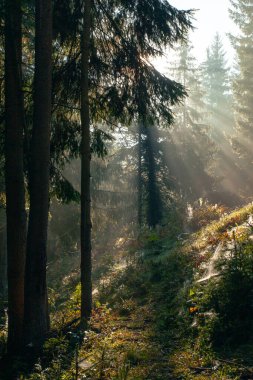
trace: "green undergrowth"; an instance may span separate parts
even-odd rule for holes
[[[148,305],[153,332],[165,351],[175,379],[244,379],[251,378],[253,373],[253,362],[252,358],[253,344],[253,244],[252,237],[253,227],[248,219],[253,212],[253,206],[251,204],[243,208],[221,216],[184,240],[164,236],[155,232],[146,233],[144,245],[140,244],[134,259],[126,269],[119,273],[100,289],[101,302],[107,301],[111,307],[123,316],[129,316],[143,305]],[[230,248],[214,265],[218,274],[203,283],[196,282],[204,273],[203,264],[207,265],[219,243]]]
[[[175,222],[171,231],[167,224],[162,228],[153,230],[143,229],[138,239],[133,241],[128,247],[129,253],[124,264],[114,267],[110,259],[105,261],[105,266],[97,276],[93,315],[86,332],[79,329],[78,322],[80,311],[80,285],[76,283],[76,277],[65,278],[64,292],[71,294],[66,298],[51,290],[50,297],[52,315],[53,335],[48,339],[40,356],[30,373],[23,371],[18,378],[25,380],[68,380],[72,379],[109,380],[164,380],[168,379],[181,380],[199,379],[224,380],[248,379],[253,378],[253,239],[253,227],[249,218],[253,211],[252,204],[220,217],[220,210],[207,206],[204,211],[198,210],[198,219],[196,223],[191,220],[191,225],[203,225],[200,230],[190,235],[182,234],[182,221]],[[205,281],[197,282],[204,275],[219,243],[224,248],[224,252],[215,263],[216,275]],[[208,217],[208,208],[212,214]]]
[[[227,234],[228,230],[234,227],[238,226],[247,221],[248,217],[253,214],[253,205],[252,203],[240,209],[236,209],[230,213],[225,213],[217,220],[212,221],[212,222],[203,228],[195,234],[192,235],[192,239],[193,247],[197,249],[201,249],[205,248],[209,244],[215,244],[220,241],[227,238]]]
[[[190,284],[187,302],[189,309],[189,317],[191,324],[189,340],[171,355],[171,364],[174,369],[174,374],[183,379],[253,379],[253,362],[252,358],[253,344],[253,244],[252,238],[253,230],[250,218],[253,211],[253,206],[251,204],[226,215],[208,225],[190,237],[184,248],[185,253],[191,254],[195,264],[194,279]],[[205,280],[204,267],[207,273],[214,253],[221,246],[222,252],[213,265],[214,275]]]

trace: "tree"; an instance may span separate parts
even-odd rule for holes
[[[141,227],[143,223],[143,196],[143,187],[142,168],[142,126],[141,122],[139,122],[138,127],[138,145],[137,152],[138,160],[138,164],[137,169],[138,167],[137,178],[137,187],[138,195],[137,208],[138,206],[137,218],[139,227]]]
[[[81,218],[81,298],[81,319],[86,320],[90,317],[92,308],[92,281],[91,277],[92,271],[91,242],[91,208],[90,185],[90,171],[91,149],[90,126],[89,93],[89,70],[90,48],[91,22],[91,0],[85,0],[84,6],[83,27],[83,31],[81,37],[81,139]]]
[[[155,134],[156,127],[152,125],[152,121],[147,122],[146,118],[143,118],[141,123],[139,120],[138,133],[137,156],[138,154],[137,168],[138,172],[137,177],[137,182],[138,200],[137,205],[138,211],[137,216],[139,227],[143,227],[141,226],[146,223],[149,227],[153,228],[160,224],[163,216],[162,209],[162,199],[158,182],[159,173],[157,161],[157,149],[156,132]]]
[[[172,117],[167,105],[171,102],[175,102],[184,95],[183,87],[164,78],[145,61],[141,59],[141,56],[151,57],[156,55],[163,45],[171,44],[184,36],[187,29],[190,25],[186,17],[187,13],[181,12],[162,2],[138,2],[135,7],[123,2],[119,2],[114,9],[110,2],[105,4],[98,1],[95,10],[100,33],[104,31],[104,35],[92,40],[91,53],[91,62],[96,52],[96,59],[101,62],[101,53],[108,60],[105,65],[109,79],[106,83],[104,77],[100,86],[106,86],[98,102],[103,114],[103,102],[107,113],[110,109],[112,118],[117,120],[124,119],[126,113],[131,117],[138,115],[143,123],[146,110],[140,110],[139,99],[133,98],[132,93],[139,95],[138,88],[141,80],[145,97],[143,101],[147,103],[147,110],[153,109],[153,116],[160,114],[164,117]],[[83,201],[87,212],[89,208],[90,196],[89,185],[90,167],[88,161],[90,151],[88,145],[89,140],[88,131],[89,118],[88,105],[88,77],[84,78],[88,70],[89,45],[88,47],[89,36],[87,31],[89,23],[85,18],[86,45],[82,47],[81,73],[83,82],[82,87],[81,116],[83,129],[83,137],[86,136],[85,149],[83,140],[81,149],[83,160],[82,175],[85,179]],[[89,260],[86,264],[85,278],[87,283],[82,285],[82,290],[89,293],[83,294],[82,300],[88,300],[82,309],[82,314],[85,318],[90,315],[91,301],[91,259],[90,236],[91,225],[90,218],[90,210],[85,216],[83,207],[81,217],[86,219],[82,223],[86,224],[86,247],[87,251],[85,255]],[[148,220],[153,227],[161,216],[152,214],[155,205],[157,212],[158,199],[155,178],[155,169],[152,148],[147,137],[147,160],[148,164],[149,214]],[[150,30],[146,20],[147,16],[154,29]],[[157,103],[160,97],[161,103],[157,109],[152,102]],[[108,56],[108,45],[111,49]],[[95,93],[100,95],[96,88]],[[168,37],[165,32],[169,32]],[[108,67],[108,62],[112,63]],[[86,113],[82,116],[85,109]],[[156,203],[152,204],[155,199]]]
[[[80,131],[77,121],[77,112],[81,110],[81,121],[83,136],[81,146],[81,154],[83,158],[83,187],[82,196],[83,211],[81,217],[86,219],[82,221],[82,230],[86,235],[86,258],[90,259],[90,233],[91,227],[89,211],[89,179],[90,175],[89,118],[94,126],[104,123],[122,122],[127,125],[137,116],[135,89],[137,85],[135,79],[135,71],[138,64],[141,68],[146,85],[148,105],[153,114],[165,118],[171,118],[170,103],[174,102],[184,94],[183,87],[164,77],[159,73],[145,60],[140,60],[141,56],[151,57],[161,53],[162,47],[171,44],[185,35],[187,29],[190,25],[189,12],[179,11],[162,1],[153,2],[148,1],[135,3],[134,7],[128,2],[102,2],[98,0],[93,3],[92,35],[89,46],[87,38],[81,46],[81,51],[77,42],[87,33],[86,21],[87,13],[83,13],[81,2],[56,2],[55,6],[54,31],[56,38],[54,44],[60,52],[54,72],[53,89],[56,101],[53,118],[55,129],[53,127],[53,141],[57,143],[53,147],[51,158],[58,166],[66,162],[66,149],[72,153],[79,148]],[[87,301],[87,311],[82,310],[82,314],[90,315],[91,291],[91,264],[86,265],[86,270],[82,262],[82,269],[88,272],[84,275],[88,282],[82,289],[90,293],[85,295]],[[56,142],[54,134],[59,130],[58,120],[63,128],[61,132],[60,145]],[[58,168],[52,165],[52,171],[57,179]],[[63,17],[66,22],[63,29],[59,22]],[[146,19],[146,15],[153,25],[150,31],[150,24]],[[81,24],[86,28],[80,33]],[[78,128],[69,133],[74,125]],[[142,40],[142,30],[145,36],[145,41]],[[80,91],[80,73],[81,75],[81,94]],[[68,123],[71,112],[73,117]],[[138,41],[134,38],[138,34]],[[70,139],[71,133],[74,138]]]
[[[211,126],[211,137],[215,142],[217,149],[215,168],[217,180],[216,190],[234,193],[234,200],[238,199],[237,193],[238,191],[238,186],[242,180],[240,172],[238,168],[238,160],[232,148],[231,139],[234,129],[234,122],[232,106],[231,85],[229,73],[229,69],[227,65],[226,58],[221,38],[217,32],[214,38],[213,42],[207,50],[207,54],[206,61],[202,64],[203,79],[203,83],[205,90],[205,99],[207,116],[207,120]],[[229,171],[230,176],[226,175]]]
[[[155,127],[150,125],[146,127],[146,137],[144,141],[145,159],[146,168],[147,174],[147,187],[146,185],[147,193],[147,222],[148,226],[154,228],[161,223],[162,217],[162,201],[160,191],[158,184],[157,166],[155,158],[155,145],[153,144],[155,135],[154,132]]]
[[[177,81],[184,84],[188,93],[188,97],[174,107],[175,123],[171,130],[166,133],[166,138],[164,139],[163,148],[171,178],[173,178],[173,187],[179,193],[188,201],[192,201],[205,196],[206,192],[211,190],[214,185],[214,179],[211,173],[210,166],[215,150],[214,144],[210,137],[210,128],[208,124],[204,98],[204,90],[201,81],[201,72],[192,53],[192,48],[188,42],[179,46],[177,59],[171,70],[174,74]]]
[[[155,127],[151,126],[152,120],[148,118],[148,111],[146,107],[145,100],[147,98],[146,89],[143,85],[143,78],[137,67],[137,75],[141,76],[137,80],[138,85],[137,90],[137,95],[136,99],[138,103],[138,176],[137,180],[138,190],[138,221],[139,227],[142,227],[143,222],[146,222],[149,227],[153,228],[161,222],[162,216],[162,202],[159,188],[157,182],[157,168],[153,141],[154,137],[150,128],[154,129]]]
[[[49,329],[49,323],[47,293],[46,276],[47,254],[46,256],[49,200],[49,180],[50,158],[50,135],[51,113],[51,73],[52,51],[52,7],[51,0],[36,0],[35,5],[35,62],[34,85],[34,105],[33,124],[31,144],[31,150],[29,160],[29,183],[30,205],[28,230],[27,241],[27,254],[25,278],[25,315],[24,319],[25,327],[25,342],[37,346],[41,345]]]
[[[18,152],[20,172],[27,174],[27,187],[30,205],[29,215],[25,285],[25,304],[24,333],[25,343],[41,344],[49,327],[47,304],[46,271],[46,250],[49,198],[49,175],[52,180],[50,191],[64,194],[64,190],[69,184],[64,179],[60,170],[69,159],[79,154],[81,131],[78,115],[81,108],[81,121],[83,133],[81,152],[83,158],[83,205],[85,218],[82,230],[86,235],[86,241],[90,241],[89,188],[91,146],[90,141],[89,118],[96,132],[100,124],[120,122],[128,125],[137,119],[136,89],[138,85],[135,74],[137,69],[142,72],[143,83],[145,87],[146,101],[148,113],[155,119],[167,119],[171,121],[172,116],[170,106],[181,98],[185,93],[183,87],[160,74],[147,60],[161,53],[163,48],[184,37],[190,25],[190,12],[179,11],[166,2],[159,0],[154,1],[148,0],[133,3],[122,1],[103,1],[97,0],[93,2],[92,38],[86,37],[88,21],[87,12],[83,12],[83,4],[79,1],[73,2],[54,0],[54,46],[53,85],[51,86],[52,20],[51,0],[35,0],[35,48],[33,53],[34,27],[27,11],[28,28],[24,28],[22,68],[25,80],[25,106],[26,110],[25,137],[25,154]],[[91,303],[91,286],[87,283],[86,289],[89,293],[89,303]],[[98,140],[103,141],[105,134],[97,133]],[[88,269],[87,280],[91,278],[91,265]],[[27,1],[28,9],[32,9],[34,5]],[[84,313],[91,314],[88,305]],[[52,136],[50,153],[50,134],[52,130]],[[22,42],[19,32],[16,37]],[[83,41],[80,47],[80,33]],[[24,119],[20,113],[19,122]],[[24,157],[25,167],[21,169]],[[53,128],[49,129],[51,120]],[[20,7],[17,16],[21,14]]]
[[[239,159],[240,170],[243,177],[244,194],[248,195],[252,195],[252,163],[253,159],[252,152],[253,128],[253,114],[252,107],[253,93],[252,70],[252,66],[253,52],[252,48],[253,26],[253,18],[252,14],[253,4],[253,0],[231,0],[231,6],[230,15],[233,20],[240,30],[237,36],[231,36],[231,42],[235,49],[237,57],[237,64],[238,72],[233,84],[233,93],[235,102],[234,111],[235,109],[236,129],[236,135],[233,141],[233,145],[238,155]]]
[[[6,232],[6,225],[5,210],[1,209],[3,210],[0,210],[0,258],[0,300],[5,301],[7,297],[7,261]]]
[[[224,106],[227,110],[229,106],[229,100],[232,100],[229,96],[230,87],[229,84],[229,69],[226,60],[222,42],[220,35],[217,32],[214,37],[213,42],[207,50],[207,54],[206,59],[202,66],[202,68],[204,75],[203,84],[205,87],[205,96],[207,104],[212,107],[213,111],[214,117],[220,116],[220,111]]]
[[[22,50],[21,43],[22,39],[21,26],[21,2],[18,0],[5,1],[5,175],[6,197],[7,230],[8,284],[8,350],[10,353],[17,352],[20,348],[22,340],[24,309],[24,269],[25,263],[26,229],[25,192],[24,185],[23,160],[24,107],[23,106],[22,83]]]

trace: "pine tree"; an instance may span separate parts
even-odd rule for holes
[[[161,222],[162,216],[162,202],[157,179],[158,175],[156,156],[154,136],[152,129],[156,129],[148,115],[148,109],[146,108],[145,99],[147,98],[146,89],[143,85],[142,73],[141,75],[138,69],[136,74],[141,76],[138,79],[137,93],[138,113],[138,133],[137,131],[138,139],[138,176],[137,180],[138,190],[138,222],[140,228],[144,221],[149,227],[153,228]]]
[[[55,2],[54,12],[54,56],[53,81],[51,98],[51,21],[50,0],[36,0],[35,63],[33,61],[33,28],[28,43],[24,41],[27,49],[23,59],[36,70],[33,84],[33,70],[25,69],[29,90],[26,94],[26,107],[28,124],[25,137],[26,155],[25,159],[30,199],[27,252],[25,296],[25,341],[34,345],[41,344],[49,327],[47,304],[46,271],[46,251],[49,193],[49,173],[52,179],[51,191],[58,190],[66,197],[67,181],[63,181],[61,170],[68,159],[79,155],[81,131],[77,115],[82,107],[82,124],[86,124],[87,116],[84,112],[87,101],[87,93],[81,103],[80,78],[86,76],[85,91],[89,90],[90,118],[94,126],[110,118],[110,122],[120,121],[128,124],[137,117],[136,96],[136,66],[143,72],[147,106],[153,116],[172,119],[170,105],[180,99],[185,94],[182,86],[164,77],[148,63],[147,59],[162,51],[162,47],[171,44],[184,36],[190,24],[190,12],[179,11],[162,1],[138,1],[133,4],[128,2],[102,2],[97,0],[93,4],[95,17],[92,27],[92,36],[88,53],[86,45],[82,55],[80,49],[80,36],[83,23],[83,11],[81,2]],[[89,73],[79,57],[89,54]],[[51,102],[53,106],[51,151],[49,156],[50,140]],[[89,189],[86,185],[85,203],[89,200]],[[85,178],[89,178],[89,162],[84,173]],[[87,153],[90,147],[85,147],[86,164],[90,157]],[[85,223],[91,227],[88,218]],[[91,276],[91,267],[89,267],[89,279]],[[87,289],[91,292],[89,283]]]
[[[25,277],[25,314],[24,318],[25,330],[24,338],[26,343],[36,347],[40,347],[44,340],[49,329],[49,321],[47,291],[46,277],[47,255],[47,234],[49,203],[49,182],[50,160],[51,105],[52,45],[52,4],[51,0],[36,0],[35,5],[35,59],[34,92],[33,123],[30,158],[29,163],[29,184],[30,202],[29,219],[27,239],[27,253]]]
[[[211,135],[216,144],[217,150],[215,166],[215,172],[217,180],[216,190],[230,192],[235,201],[238,195],[232,195],[232,191],[237,191],[241,176],[237,164],[237,160],[232,148],[231,139],[233,134],[234,126],[232,107],[232,101],[230,79],[230,71],[227,65],[226,58],[221,38],[217,32],[214,38],[212,45],[207,49],[207,57],[202,66],[203,78],[203,83],[205,91],[205,97],[207,116],[207,120],[211,126]],[[226,173],[230,173],[229,177]]]
[[[228,108],[229,104],[229,69],[227,66],[224,49],[220,35],[216,33],[212,44],[207,50],[207,56],[205,61],[202,66],[203,70],[204,77],[203,84],[205,87],[206,96],[205,96],[207,104],[212,108],[214,114],[219,114],[222,108],[224,107]]]
[[[174,72],[176,80],[184,84],[187,90],[188,96],[183,102],[174,107],[175,122],[171,132],[167,133],[167,137],[164,145],[170,145],[164,151],[166,155],[171,178],[174,178],[174,188],[187,199],[192,201],[204,196],[214,185],[214,179],[211,174],[210,167],[210,163],[215,151],[215,147],[210,137],[210,128],[206,120],[207,116],[205,108],[204,95],[204,90],[201,83],[201,72],[192,53],[192,48],[189,43],[185,43],[178,48],[178,57],[171,70]]]
[[[24,184],[23,159],[24,107],[22,89],[22,50],[21,43],[22,39],[21,24],[22,15],[21,10],[21,2],[18,0],[5,1],[5,175],[6,197],[7,233],[7,250],[8,272],[8,349],[9,353],[17,352],[21,346],[23,330],[24,304],[24,269],[25,263],[26,229],[25,193]]]
[[[252,108],[253,94],[252,67],[253,53],[252,47],[253,31],[253,0],[231,0],[231,6],[230,15],[233,20],[239,29],[239,34],[236,36],[231,36],[231,40],[232,44],[235,49],[237,57],[237,61],[238,73],[234,81],[233,89],[235,105],[236,131],[236,135],[233,141],[234,147],[238,155],[240,168],[243,179],[244,194],[249,195],[252,193],[252,186],[253,182],[252,177],[252,166],[253,158],[252,151],[253,129],[253,112]]]
[[[138,105],[139,101],[136,97],[138,84],[141,76],[145,95],[144,101],[148,111],[155,117],[172,119],[170,105],[180,99],[185,94],[182,86],[164,77],[148,63],[148,58],[153,57],[160,53],[163,46],[170,45],[184,36],[190,24],[188,12],[179,11],[162,1],[150,1],[130,3],[120,1],[116,3],[97,1],[93,3],[93,10],[92,37],[90,43],[89,88],[84,90],[90,93],[90,120],[95,124],[106,116],[106,118],[118,122],[128,123],[136,118],[140,114]],[[90,201],[89,190],[89,165],[86,160],[82,178],[86,178],[83,196],[87,205]],[[87,213],[86,218],[82,223],[86,224],[87,239],[90,240],[90,232],[91,226],[90,217]],[[78,97],[79,87],[76,80],[71,83],[75,101]],[[84,291],[91,292],[90,273],[86,273],[85,278],[89,278],[89,283],[83,285]],[[72,23],[70,27],[70,39],[75,35],[78,39],[78,32]],[[86,139],[85,158],[89,160],[89,149],[87,145],[89,139],[86,132]],[[83,314],[90,315],[90,305],[87,310],[83,310]],[[87,44],[81,55],[87,54]],[[80,69],[80,62],[76,61],[77,69]],[[81,73],[84,66],[81,60]],[[90,257],[90,244],[87,245]],[[81,109],[87,101],[81,103]],[[90,262],[85,268],[91,268]],[[86,111],[86,121],[89,116]],[[74,16],[80,17],[76,12]],[[137,71],[142,75],[136,75]],[[81,217],[85,217],[83,211]]]
[[[81,240],[81,317],[83,321],[87,320],[91,315],[92,307],[92,281],[91,277],[92,271],[91,242],[91,206],[90,183],[90,167],[91,153],[90,120],[89,91],[89,70],[90,48],[91,33],[92,27],[91,20],[92,4],[90,0],[85,0],[83,22],[83,31],[81,37],[81,127],[82,131],[81,134],[82,138],[81,145]]]

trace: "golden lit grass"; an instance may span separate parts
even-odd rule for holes
[[[172,373],[175,379],[179,379],[190,380],[194,379],[199,380],[230,380],[240,379],[242,372],[238,369],[238,365],[234,365],[229,363],[222,362],[211,358],[209,360],[205,359],[192,347],[186,347],[185,349],[181,349],[174,352],[170,359],[170,365],[172,369]]]
[[[171,375],[168,363],[168,357],[163,355],[162,348],[158,343],[154,341],[154,334],[152,330],[152,325],[148,322],[150,310],[146,305],[141,308],[139,307],[128,316],[124,318],[109,310],[104,307],[98,308],[94,313],[91,323],[91,332],[88,333],[86,342],[82,347],[80,354],[80,358],[89,356],[89,360],[94,366],[91,370],[86,372],[87,379],[95,379],[102,378],[119,380],[123,379],[131,380],[160,379],[162,380],[171,379]]]
[[[157,342],[154,328],[153,313],[149,305],[139,306],[132,299],[131,312],[125,317],[121,317],[115,312],[102,307],[95,312],[91,324],[91,331],[97,331],[92,333],[82,348],[83,355],[89,354],[91,362],[98,363],[102,360],[105,364],[100,370],[105,379],[150,380],[182,379],[187,380],[195,379],[200,380],[221,380],[238,379],[247,372],[237,364],[229,363],[229,358],[227,361],[217,357],[210,349],[204,356],[199,349],[197,337],[190,343],[181,342],[172,354],[163,351],[161,344]],[[209,224],[199,232],[193,235],[191,239],[183,245],[183,250],[190,252],[195,250],[196,254],[210,245],[215,245],[222,239],[232,239],[227,230],[237,227],[238,232],[253,212],[253,203],[242,208],[234,211]],[[95,370],[87,378],[97,379],[99,369]],[[172,252],[168,248],[167,257]],[[154,242],[160,238],[153,237]]]
[[[221,362],[212,354],[203,356],[199,351],[197,338],[190,343],[180,342],[174,352],[169,354],[158,341],[155,331],[155,322],[154,311],[150,303],[138,304],[140,300],[133,297],[122,302],[129,312],[124,318],[119,311],[111,310],[106,306],[100,306],[97,301],[97,307],[94,311],[90,326],[80,350],[78,360],[87,368],[80,368],[80,375],[85,375],[87,380],[105,379],[110,380],[159,380],[174,379],[221,380],[238,379],[241,373],[236,365]],[[253,212],[253,205],[252,203],[227,215],[223,215],[219,220],[212,222],[195,234],[182,246],[178,243],[177,247],[171,246],[171,239],[156,233],[146,233],[141,244],[129,247],[136,251],[140,248],[147,249],[151,245],[159,244],[159,249],[164,250],[164,255],[160,255],[171,261],[172,253],[176,250],[177,256],[182,251],[199,254],[203,250],[211,245],[215,246],[222,239],[230,239],[227,230],[243,224]],[[56,311],[53,320],[55,329],[61,329],[70,321],[78,317],[80,310],[80,286],[77,286],[75,291],[64,306]],[[75,364],[74,360],[64,379],[69,379],[75,371]],[[158,260],[156,265],[163,265],[163,260]],[[66,286],[72,283],[71,277],[67,282]],[[49,293],[53,303],[54,294]],[[121,290],[114,289],[115,294]]]
[[[253,204],[251,203],[246,206],[240,209],[235,210],[229,214],[225,214],[217,221],[211,223],[199,231],[198,233],[194,234],[191,240],[191,245],[192,249],[202,250],[208,245],[215,244],[219,241],[227,238],[227,230],[237,226],[247,221],[248,217],[253,214]]]

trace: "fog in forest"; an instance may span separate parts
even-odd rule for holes
[[[12,0],[0,5],[0,315],[0,379],[14,380],[87,379],[95,380],[216,379],[251,379],[253,362],[247,359],[239,365],[247,344],[253,347],[252,300],[252,277],[253,127],[253,4],[252,0],[197,0],[80,1],[38,0],[32,2]]]

